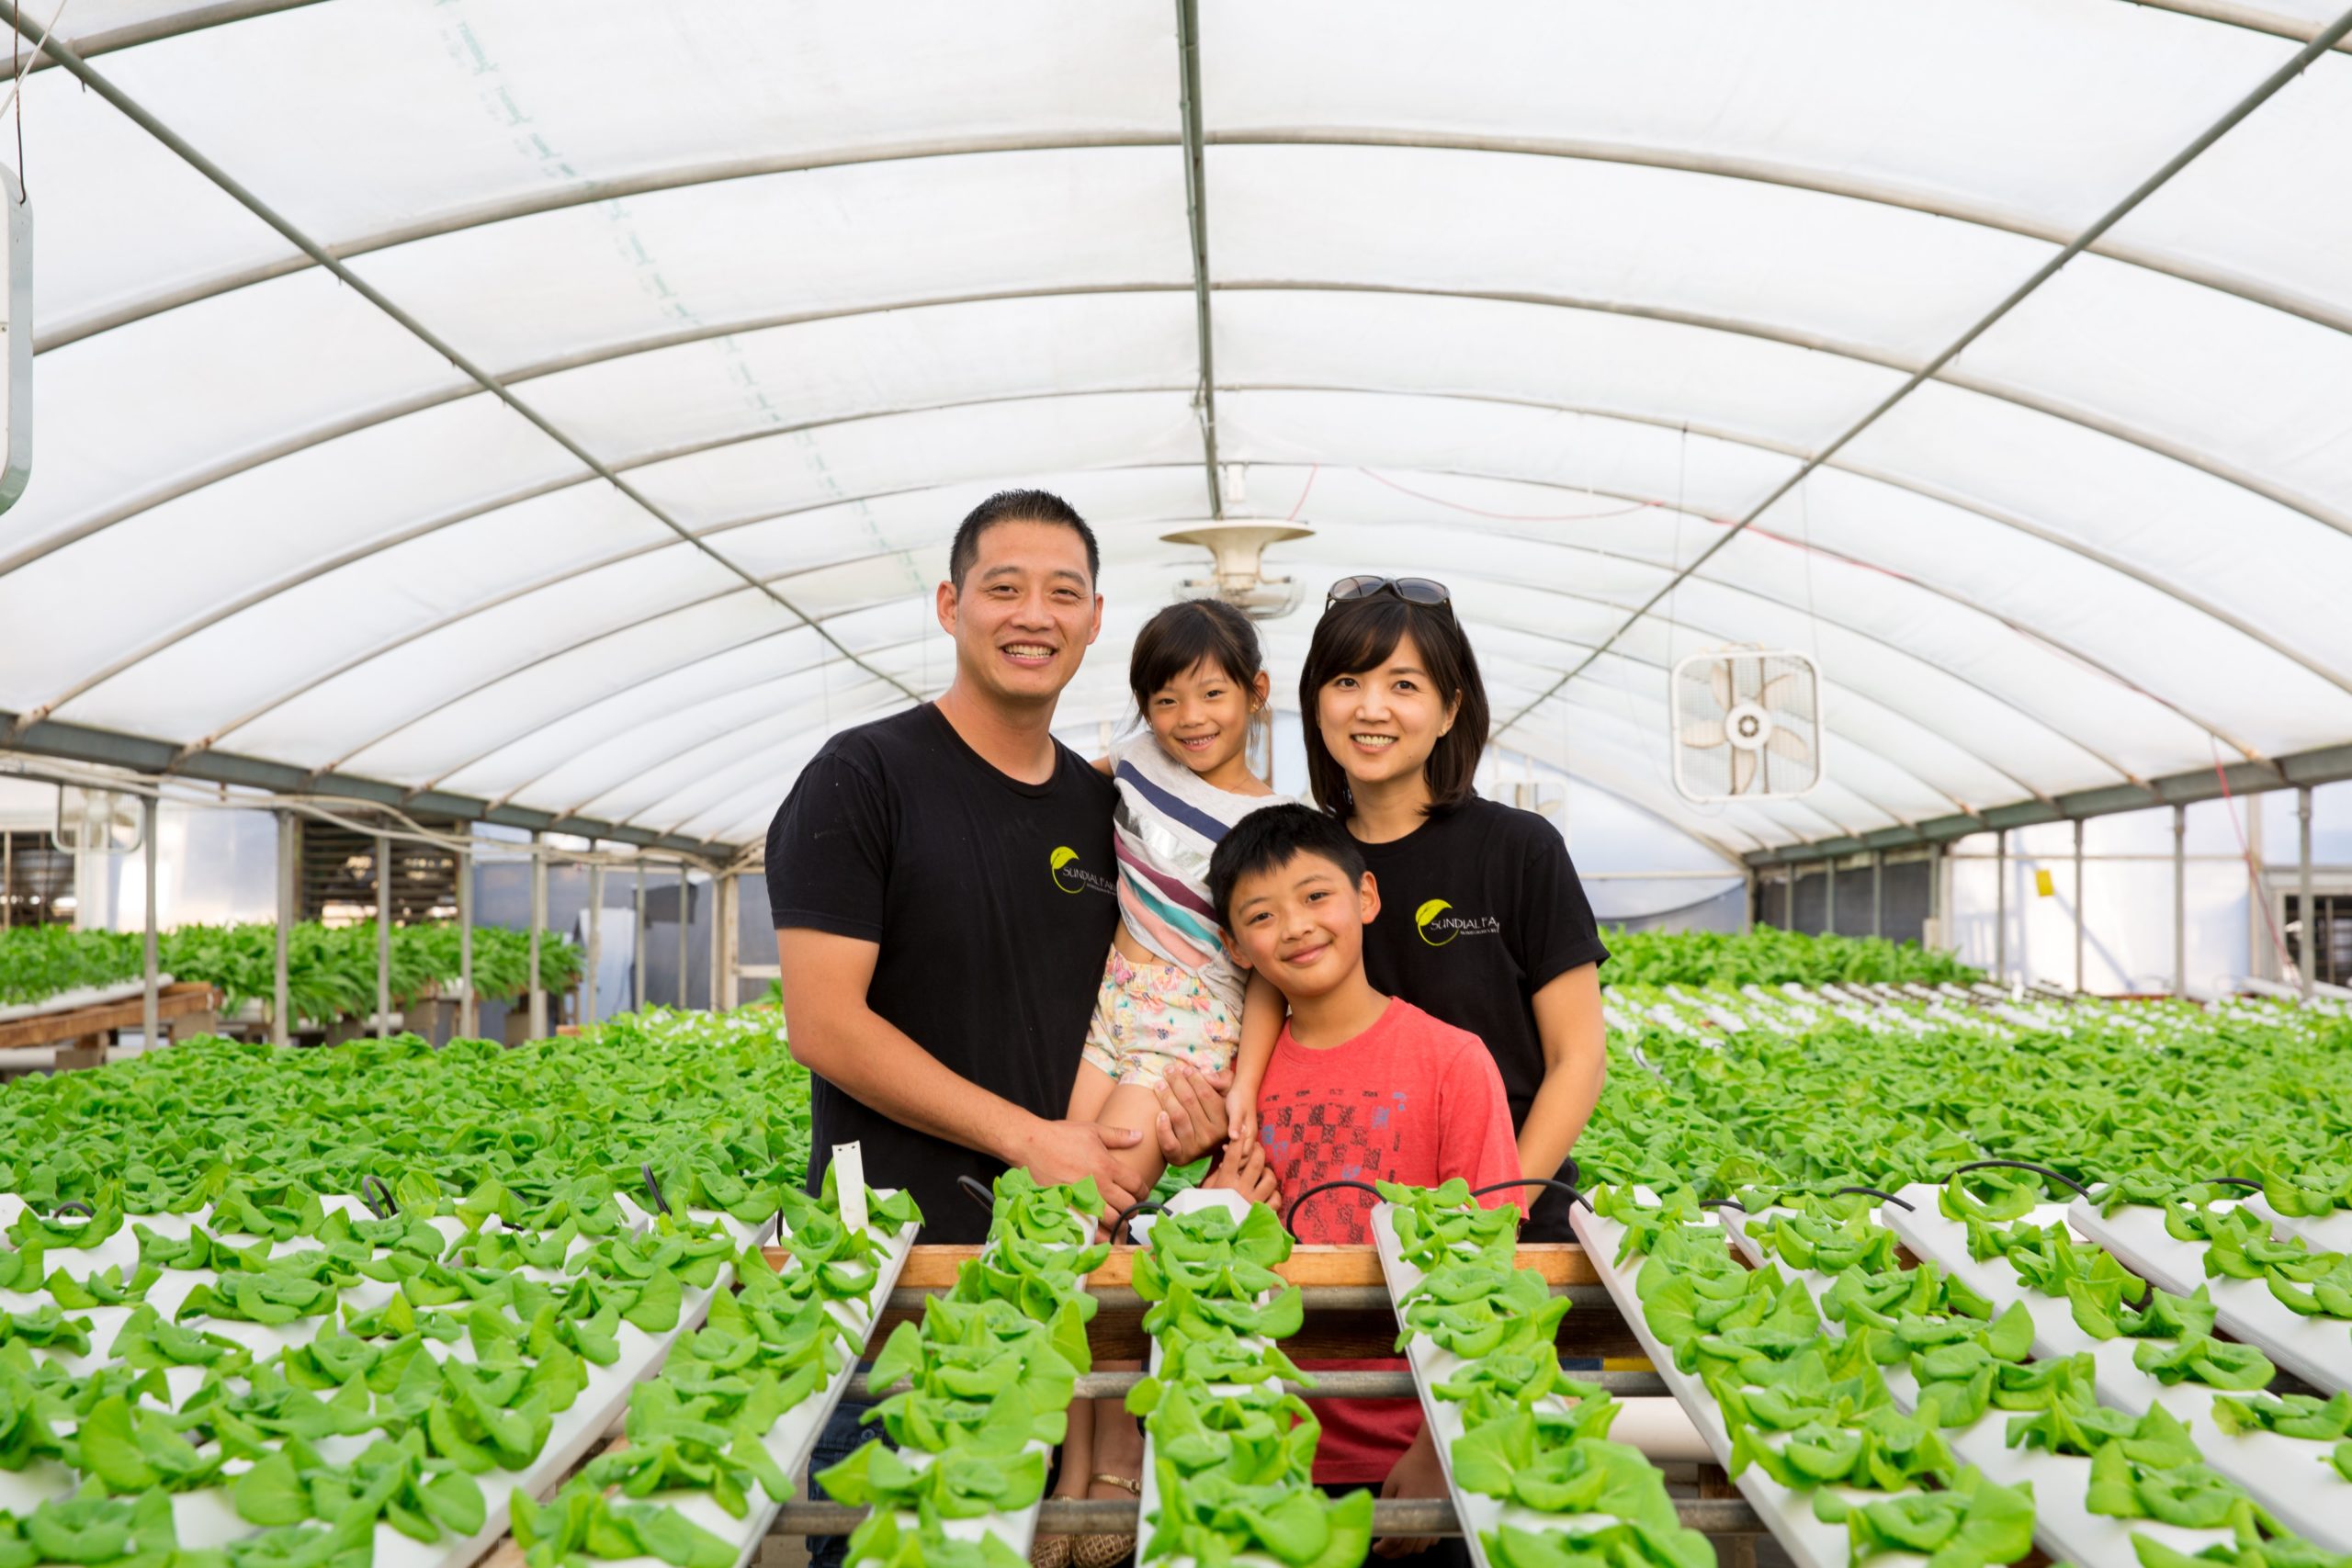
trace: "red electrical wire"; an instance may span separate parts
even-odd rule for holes
[[[1557,515],[1506,513],[1480,509],[1416,491],[1368,468],[1358,468],[1360,472],[1380,483],[1419,501],[1491,520],[1524,522],[1578,522],[1627,515],[1655,508],[1659,502],[1643,502],[1612,511]]]
[[[2234,810],[2226,812],[2233,828],[2247,871],[2250,901],[2259,908],[2280,962],[2282,974],[2301,972],[2288,952],[2281,932],[2271,912],[2268,901],[2262,897],[2258,875],[2251,855],[2250,846]],[[2225,806],[2233,803],[2233,799],[2218,750],[2218,745],[2209,734],[2214,769]],[[2304,911],[2307,942],[2310,923],[2309,911]]]

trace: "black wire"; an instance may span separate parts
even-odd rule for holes
[[[1744,1203],[1734,1198],[1723,1198],[1713,1200],[1702,1200],[1698,1206],[1703,1209],[1713,1209],[1728,1206],[1739,1209],[1744,1213],[1748,1213]]]
[[[2262,1183],[2247,1179],[2219,1177],[2207,1179],[2207,1185],[2221,1185],[2243,1187],[2256,1191],[2262,1190]]]
[[[55,1219],[77,1210],[85,1217],[95,1219],[95,1211],[91,1204],[84,1201],[73,1200],[60,1204],[52,1210],[50,1218]]]
[[[1342,1188],[1355,1189],[1369,1194],[1377,1201],[1382,1201],[1377,1188],[1367,1182],[1344,1179],[1324,1183],[1309,1189],[1294,1201],[1284,1217],[1284,1228],[1295,1238],[1295,1218],[1297,1212],[1308,1200],[1323,1192]]]
[[[1854,1185],[1835,1190],[1829,1196],[1836,1196],[1858,1193],[1877,1197],[1885,1201],[1894,1203],[1908,1212],[1916,1212],[1916,1205],[1893,1193],[1869,1186]]]
[[[1571,1206],[1582,1201],[1590,1213],[1592,1205],[1574,1182],[1575,1163],[1571,1160],[1564,1167],[1571,1171],[1571,1178],[1567,1182],[1553,1179],[1535,1178],[1517,1179],[1498,1182],[1473,1191],[1473,1197],[1480,1197],[1498,1191],[1532,1187],[1547,1187],[1566,1192]]]
[[[379,1220],[392,1218],[398,1212],[397,1204],[389,1187],[380,1177],[370,1174],[362,1178],[359,1194],[364,1204]],[[369,1190],[370,1182],[381,1195],[380,1204]]]
[[[660,1214],[667,1215],[672,1213],[650,1163],[640,1166],[643,1183]]]
[[[1164,1213],[1168,1212],[1165,1205],[1152,1201],[1148,1199],[1139,1201],[1120,1212],[1112,1223],[1106,1234],[1112,1241],[1115,1242],[1122,1227],[1126,1225],[1132,1218],[1145,1212]]]
[[[2086,1199],[2091,1196],[2089,1189],[2046,1167],[2028,1162],[2011,1159],[1987,1159],[1960,1165],[1950,1171],[1949,1176],[1955,1176],[1970,1170],[1993,1168],[2018,1168],[2037,1174],[2068,1188]]]
[[[994,1195],[990,1189],[969,1175],[964,1175],[957,1178],[959,1188],[984,1210],[993,1214],[994,1209]]]

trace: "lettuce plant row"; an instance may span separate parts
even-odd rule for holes
[[[1940,983],[1982,981],[1984,975],[1948,954],[1912,942],[1803,933],[1762,927],[1742,933],[1611,929],[1602,933],[1611,957],[1603,973],[1606,983],[1739,987],[1744,985],[1818,984],[1825,982]]]
[[[1145,1419],[1148,1481],[1138,1562],[1185,1561],[1219,1568],[1243,1558],[1295,1568],[1354,1568],[1371,1548],[1372,1495],[1363,1490],[1335,1501],[1314,1487],[1311,1472],[1321,1427],[1292,1386],[1313,1385],[1275,1343],[1301,1327],[1304,1298],[1273,1270],[1291,1252],[1292,1241],[1271,1207],[1256,1203],[1238,1218],[1227,1208],[1208,1207],[1157,1216],[1135,1268],[1135,1289],[1150,1304],[1143,1322],[1155,1345],[1153,1371],[1130,1393],[1126,1407]]]
[[[143,973],[143,935],[43,925],[0,931],[0,1006],[36,1002],[64,992],[137,980]],[[373,1012],[379,946],[374,920],[344,927],[305,921],[288,929],[288,1000],[295,1016],[319,1024]],[[158,934],[159,969],[179,981],[210,984],[222,990],[229,1009],[274,996],[275,923],[183,927]],[[460,933],[453,924],[395,925],[388,976],[393,998],[404,1004],[455,986],[461,971]],[[529,985],[529,933],[492,927],[474,928],[472,974],[476,994],[492,1000],[518,998]],[[541,933],[540,984],[548,990],[567,990],[580,978],[583,955],[566,935]]]
[[[1569,1377],[1560,1367],[1555,1337],[1568,1298],[1552,1295],[1539,1272],[1515,1267],[1518,1206],[1479,1207],[1459,1179],[1434,1190],[1383,1185],[1380,1190],[1405,1272],[1390,1279],[1399,1307],[1405,1326],[1398,1341],[1437,1403],[1438,1437],[1450,1442],[1448,1474],[1456,1494],[1495,1500],[1492,1523],[1475,1521],[1487,1561],[1502,1568],[1559,1568],[1603,1561],[1625,1568],[1713,1568],[1716,1557],[1704,1537],[1680,1525],[1662,1475],[1637,1449],[1607,1438],[1621,1407],[1599,1386]]]

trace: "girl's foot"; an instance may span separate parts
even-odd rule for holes
[[[1089,1535],[1072,1538],[1069,1544],[1069,1568],[1114,1568],[1132,1556],[1138,1541],[1133,1530],[1121,1533]],[[1136,1479],[1099,1471],[1091,1476],[1087,1495],[1090,1499],[1114,1500],[1123,1498],[1140,1501],[1140,1483]]]

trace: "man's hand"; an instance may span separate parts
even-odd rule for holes
[[[1229,1145],[1224,1156],[1201,1184],[1202,1188],[1237,1190],[1250,1202],[1275,1205],[1281,1198],[1279,1184],[1268,1166],[1263,1146],[1253,1139],[1249,1145]]]
[[[1182,1064],[1172,1066],[1156,1090],[1159,1107],[1158,1132],[1161,1154],[1168,1166],[1188,1165],[1214,1149],[1227,1135],[1228,1114],[1224,1094],[1232,1086],[1233,1076],[1229,1069],[1207,1076]]]
[[[1091,1177],[1114,1213],[1131,1207],[1138,1199],[1125,1186],[1128,1178],[1108,1150],[1133,1147],[1142,1140],[1140,1132],[1088,1122],[1040,1120],[1027,1132],[1012,1163],[1025,1167],[1041,1185],[1074,1183]]]
[[[1446,1493],[1443,1472],[1426,1424],[1384,1481],[1378,1495],[1383,1499],[1444,1496]],[[1435,1538],[1383,1537],[1374,1541],[1373,1553],[1387,1559],[1419,1554],[1435,1545]]]

